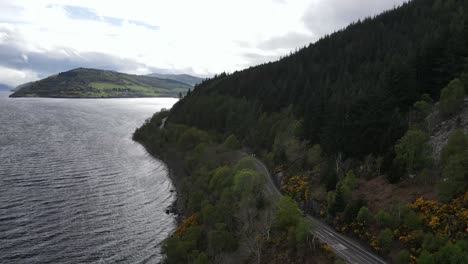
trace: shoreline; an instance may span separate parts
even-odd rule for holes
[[[163,98],[178,99],[178,97],[166,96],[143,96],[123,97],[89,97],[69,96],[11,96],[12,94],[7,97],[12,98],[38,98],[57,99],[136,99],[143,98],[141,99],[148,98]]]
[[[162,154],[157,154],[152,152],[141,142],[133,140],[144,147],[147,152],[151,155],[153,159],[163,162],[166,167],[168,171],[168,176],[174,188],[169,191],[175,192],[175,199],[170,206],[165,209],[166,214],[175,214],[176,223],[180,224],[185,214],[185,208],[184,204],[185,196],[184,198],[181,191],[182,183],[182,179],[190,174],[185,170],[176,157],[176,154],[172,153],[168,150]]]

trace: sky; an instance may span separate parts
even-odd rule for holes
[[[350,23],[400,5],[405,0],[196,0],[126,0],[0,0],[0,83],[14,86],[78,67],[100,68],[135,74],[164,73],[185,73],[204,77],[223,72],[231,72],[277,59],[322,37],[344,27]]]

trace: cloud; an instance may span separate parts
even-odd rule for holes
[[[39,78],[35,72],[34,71],[26,70],[19,70],[0,66],[0,83],[5,84],[9,86],[14,87],[20,84],[36,80]]]
[[[319,37],[338,29],[359,18],[375,14],[402,2],[402,0],[254,0],[223,1],[219,0],[190,1],[186,0],[138,0],[126,1],[104,0],[0,0],[0,67],[10,70],[9,79],[19,74],[11,74],[11,70],[25,72],[25,77],[18,77],[16,84],[35,75],[39,78],[77,67],[101,68],[131,73],[145,73],[152,71],[195,74],[205,76],[225,71],[230,72],[277,59],[295,49],[316,41]]]
[[[66,14],[69,18],[81,20],[101,21],[102,22],[108,23],[114,26],[121,26],[125,22],[136,25],[137,26],[141,26],[151,30],[158,30],[160,27],[153,25],[140,21],[131,19],[127,21],[125,19],[107,16],[99,16],[97,12],[92,9],[84,7],[67,5],[62,6],[49,6],[49,8],[57,7],[65,10]]]
[[[66,5],[62,7],[66,12],[67,16],[73,19],[95,20],[99,20],[100,18],[96,13],[96,12],[91,9],[83,7]],[[54,6],[49,6],[50,9]]]
[[[278,60],[279,58],[279,56],[275,55],[271,55],[255,53],[244,53],[243,56],[248,59],[248,63],[243,66],[249,67],[248,66],[261,64]]]
[[[302,18],[305,25],[314,35],[321,36],[332,33],[337,30],[343,28],[348,24],[367,17],[376,15],[385,10],[387,10],[397,6],[408,1],[404,0],[325,0],[315,0],[310,4]]]
[[[294,32],[289,32],[280,36],[276,36],[269,39],[258,44],[258,48],[268,50],[276,49],[291,50],[298,48],[303,47],[310,43],[314,41],[314,36],[309,34],[305,34]]]

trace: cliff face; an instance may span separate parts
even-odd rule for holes
[[[464,101],[463,107],[461,111],[457,114],[449,118],[443,118],[440,113],[438,109],[438,103],[435,105],[433,113],[427,118],[429,129],[431,136],[429,141],[433,151],[432,153],[434,162],[439,165],[440,159],[440,155],[443,148],[447,143],[450,135],[455,129],[459,128],[463,128],[465,132],[468,132],[468,97],[466,97]]]

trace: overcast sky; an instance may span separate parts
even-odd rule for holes
[[[89,67],[115,70],[129,73],[144,74],[155,72],[187,73],[205,76],[225,71],[230,72],[275,59],[324,36],[358,19],[377,14],[384,10],[400,5],[404,0],[195,0],[130,0],[126,1],[114,0],[0,0],[0,83],[15,85],[78,67]]]

